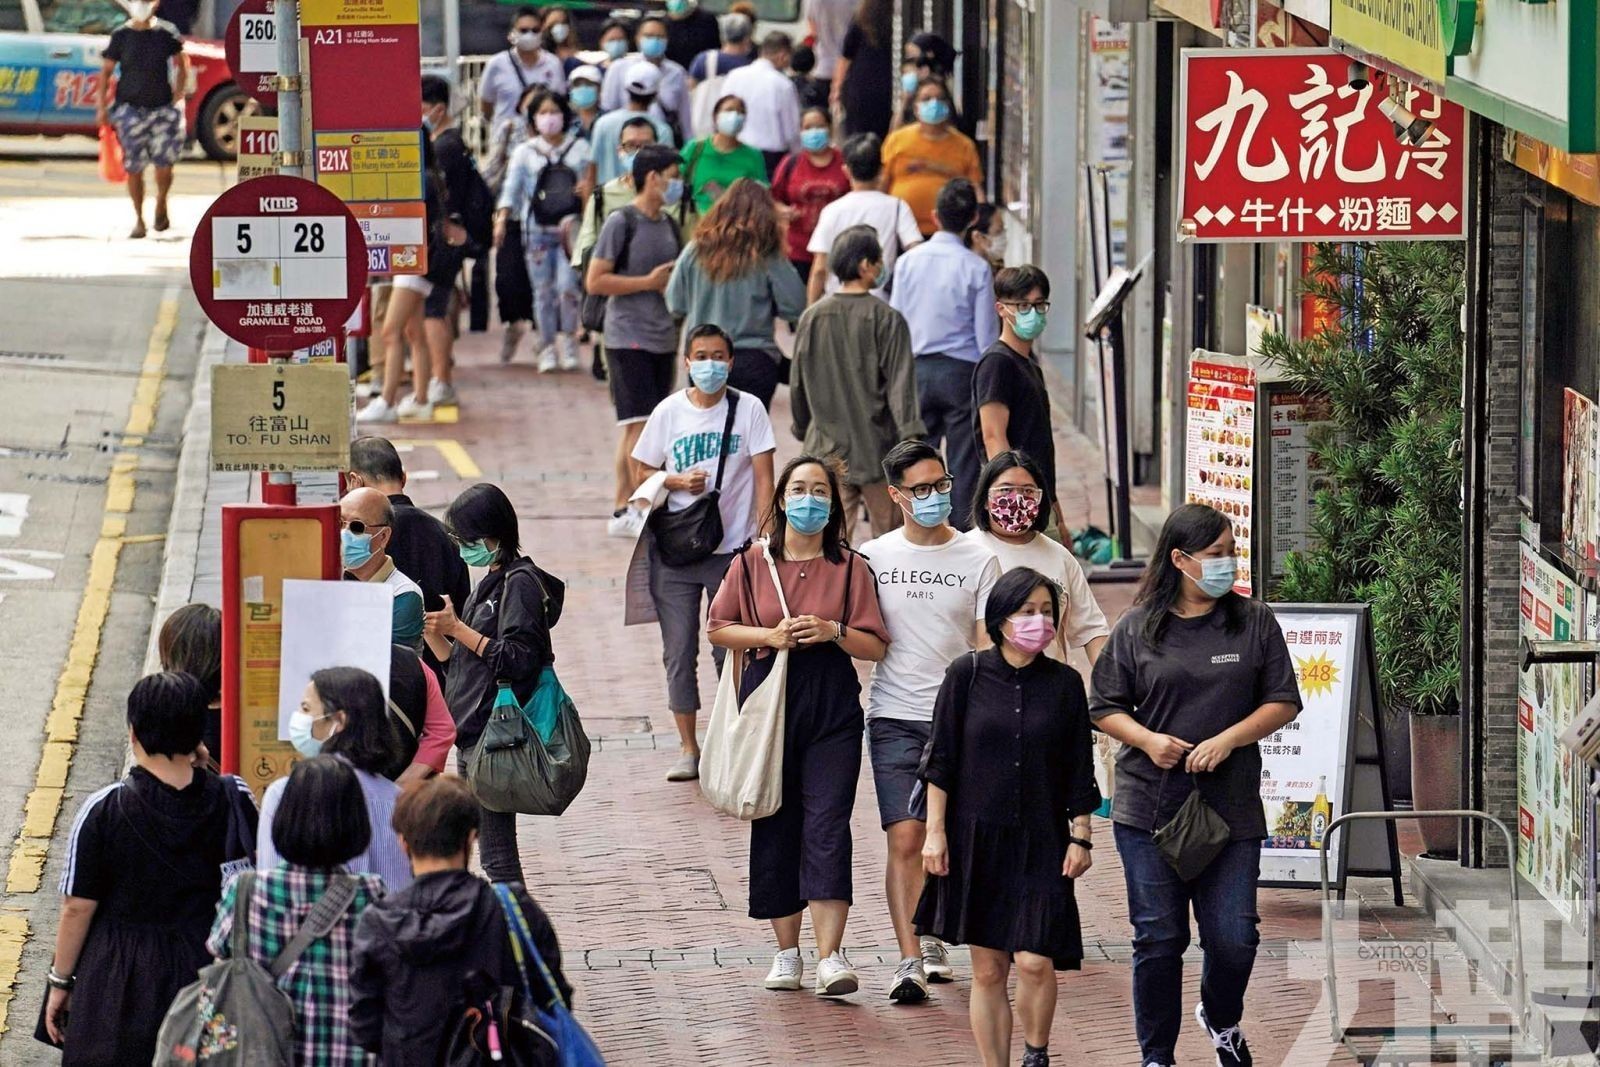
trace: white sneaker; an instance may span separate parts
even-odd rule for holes
[[[507,364],[512,361],[520,341],[524,333],[524,325],[520,322],[507,324],[499,354],[500,364]]]
[[[803,961],[797,948],[780,951],[775,955],[771,968],[764,981],[764,988],[768,990],[783,991],[797,991],[801,988],[803,975]]]
[[[560,334],[556,340],[560,369],[564,371],[573,371],[579,368],[579,357],[576,343],[570,335]]]
[[[920,948],[923,967],[927,980],[931,982],[953,982],[953,969],[948,960],[948,951],[943,942],[937,938],[925,937],[920,939]]]
[[[392,423],[398,421],[398,415],[395,409],[385,402],[381,394],[376,394],[357,412],[356,419],[358,423]]]
[[[859,987],[858,976],[842,952],[839,951],[819,961],[818,965],[815,991],[818,996],[840,996],[856,992]]]
[[[538,372],[543,374],[552,372],[558,369],[558,356],[555,344],[546,346],[540,353],[537,365]]]
[[[646,520],[646,514],[629,505],[620,515],[615,515],[607,521],[607,536],[616,538],[636,540],[643,531]]]
[[[903,959],[898,966],[891,984],[889,999],[898,1004],[910,1004],[924,1002],[928,996],[928,984],[922,959]]]
[[[401,418],[407,418],[431,420],[433,413],[433,404],[429,402],[418,403],[413,396],[408,394],[400,400],[396,409],[397,416]]]
[[[453,384],[434,379],[430,382],[428,390],[428,402],[433,405],[440,406],[457,405],[457,394]]]

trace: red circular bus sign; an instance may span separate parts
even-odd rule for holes
[[[366,242],[358,223],[341,199],[313,182],[295,177],[271,175],[250,179],[224,192],[213,202],[195,231],[190,250],[190,282],[206,316],[231,338],[247,346],[275,352],[290,352],[334,335],[360,302],[366,279]]]
[[[228,21],[224,42],[226,60],[237,86],[267,109],[276,108],[277,96],[273,83],[277,69],[277,47],[274,18],[274,0],[244,0]]]

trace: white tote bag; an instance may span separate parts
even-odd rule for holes
[[[789,649],[776,650],[772,670],[741,707],[739,694],[745,656],[754,653],[731,650],[725,661],[705,739],[699,767],[701,791],[717,811],[748,821],[769,816],[778,810],[782,802],[786,678]],[[762,551],[785,618],[790,612],[766,541],[761,542]]]

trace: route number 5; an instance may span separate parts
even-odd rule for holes
[[[241,254],[248,254],[253,246],[250,227],[249,223],[242,223],[237,226],[237,251]]]
[[[278,380],[273,382],[273,388],[272,392],[273,396],[272,401],[274,411],[282,411],[286,403],[286,398],[283,380]]]

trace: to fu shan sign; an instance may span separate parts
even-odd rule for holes
[[[1418,145],[1406,144],[1379,108],[1384,91],[1370,80],[1360,90],[1348,86],[1349,57],[1327,49],[1185,49],[1183,56],[1179,239],[1201,242],[1423,239],[1463,239],[1465,228],[1465,112],[1422,88],[1410,87],[1401,101],[1412,116],[1432,124]]]

